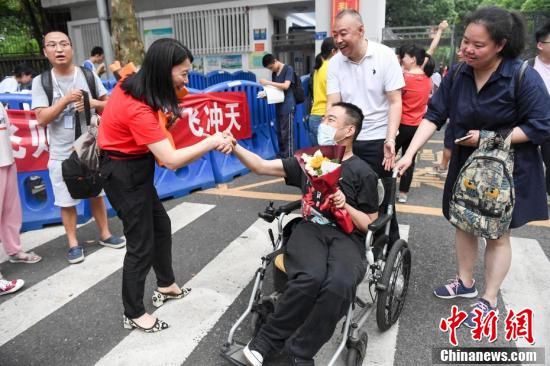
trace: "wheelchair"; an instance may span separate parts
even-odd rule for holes
[[[411,253],[405,240],[399,239],[392,243],[389,238],[390,224],[395,205],[397,172],[391,178],[390,189],[385,192],[381,212],[376,220],[369,225],[365,240],[367,269],[364,279],[358,287],[364,288],[368,291],[356,291],[356,297],[348,309],[342,329],[343,338],[328,365],[334,366],[346,347],[347,351],[345,363],[348,366],[361,366],[365,357],[368,340],[368,336],[364,326],[370,315],[375,311],[378,328],[382,331],[389,329],[397,320],[403,309],[408,289],[411,267]],[[268,232],[274,251],[261,258],[261,265],[256,272],[252,292],[246,309],[230,329],[226,342],[222,347],[222,356],[235,365],[244,366],[248,365],[241,350],[247,345],[233,339],[236,331],[246,318],[250,316],[254,336],[276,307],[278,298],[284,291],[286,283],[286,275],[284,269],[284,244],[290,235],[292,228],[301,218],[294,218],[285,224],[285,220],[292,211],[299,209],[302,201],[295,201],[277,208],[273,208],[273,202],[258,216],[270,223],[277,221],[277,234],[270,228]],[[271,264],[273,268],[274,293],[266,294],[263,289],[264,279]],[[367,296],[360,296],[359,292],[369,293]]]

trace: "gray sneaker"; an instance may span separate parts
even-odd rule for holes
[[[125,247],[126,243],[126,241],[124,237],[120,237],[114,236],[113,235],[108,238],[103,240],[99,240],[99,244],[109,248],[118,249]]]

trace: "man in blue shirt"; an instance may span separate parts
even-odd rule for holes
[[[294,94],[291,85],[295,82],[294,77],[294,71],[292,67],[284,64],[277,59],[271,54],[266,54],[262,60],[262,65],[272,72],[272,81],[264,79],[259,80],[260,84],[264,85],[270,85],[284,91],[284,102],[275,104],[276,110],[277,136],[279,147],[279,157],[284,158],[292,156],[294,151],[294,133],[293,128],[294,112],[296,104]]]
[[[84,61],[83,66],[96,74],[101,77],[102,74],[105,73],[104,55],[104,51],[101,46],[96,46],[92,48],[90,58]]]

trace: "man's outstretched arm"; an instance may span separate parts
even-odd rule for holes
[[[262,158],[256,154],[237,144],[236,144],[233,151],[234,155],[249,169],[253,172],[260,175],[266,175],[282,177],[286,176],[281,159],[267,160]]]

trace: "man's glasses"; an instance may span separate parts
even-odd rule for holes
[[[57,49],[58,46],[62,48],[63,49],[65,49],[71,46],[71,43],[66,41],[63,41],[59,42],[49,42],[45,44],[45,47],[51,50],[53,50]]]

